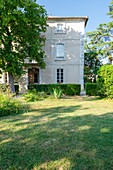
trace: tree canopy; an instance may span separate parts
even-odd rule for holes
[[[99,25],[97,29],[95,31],[89,32],[86,34],[85,47],[85,75],[87,72],[90,76],[92,71],[95,75],[97,73],[94,71],[98,70],[98,69],[101,64],[101,60],[107,57],[108,59],[111,64],[113,59],[111,54],[113,53],[113,21],[110,22],[108,23],[103,23]],[[109,6],[109,10],[108,14],[112,21],[113,16],[113,0],[112,0]]]
[[[9,84],[12,86],[11,91],[14,91],[13,84],[14,86],[14,76],[17,75],[21,75],[23,71],[23,67],[25,63],[25,59],[29,59],[29,62],[33,60],[37,61],[39,66],[44,68],[45,67],[44,58],[44,52],[42,48],[44,44],[45,40],[45,39],[42,35],[42,33],[46,31],[46,25],[47,15],[46,11],[43,7],[38,4],[37,4],[35,0],[24,0],[26,1],[20,0],[1,0],[0,3],[0,68],[4,71],[9,73]]]

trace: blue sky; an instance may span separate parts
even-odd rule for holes
[[[88,16],[89,18],[89,20],[86,27],[86,32],[95,30],[98,26],[101,23],[105,23],[110,21],[110,20],[109,16],[106,15],[109,9],[108,7],[111,1],[112,0],[37,0],[37,3],[44,6],[47,11],[47,12],[49,15],[58,16]]]

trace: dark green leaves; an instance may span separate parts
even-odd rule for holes
[[[0,67],[4,70],[13,73],[13,75],[20,74],[22,71],[22,66],[24,66],[24,61],[26,57],[30,59],[31,60],[36,60],[41,67],[44,66],[44,50],[43,52],[42,47],[44,44],[44,40],[45,40],[41,35],[41,33],[46,31],[46,24],[47,16],[46,11],[43,7],[39,5],[33,0],[25,0],[27,1],[19,0],[1,0],[0,3],[0,55]]]

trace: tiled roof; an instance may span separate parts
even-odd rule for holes
[[[53,21],[51,20],[56,21],[70,20],[84,20],[85,22],[85,27],[86,25],[88,20],[88,16],[75,16],[73,17],[69,16],[71,17],[67,16],[69,17],[65,16],[48,16],[48,21]]]

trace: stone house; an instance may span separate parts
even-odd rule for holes
[[[85,29],[88,19],[88,17],[65,17],[49,16],[48,19],[47,23],[48,25],[47,30],[45,34],[46,40],[44,49],[46,56],[45,60],[46,64],[46,68],[44,69],[39,68],[38,64],[34,61],[30,62],[26,59],[26,66],[27,64],[26,70],[27,70],[26,74],[22,76],[19,82],[19,87],[21,92],[22,91],[26,90],[28,85],[31,84],[53,84],[57,83],[72,84],[81,84],[81,89],[85,88],[84,87],[84,82],[83,78],[84,72],[84,39]],[[4,73],[1,78],[1,82],[4,83],[6,82],[7,75],[8,74]]]

